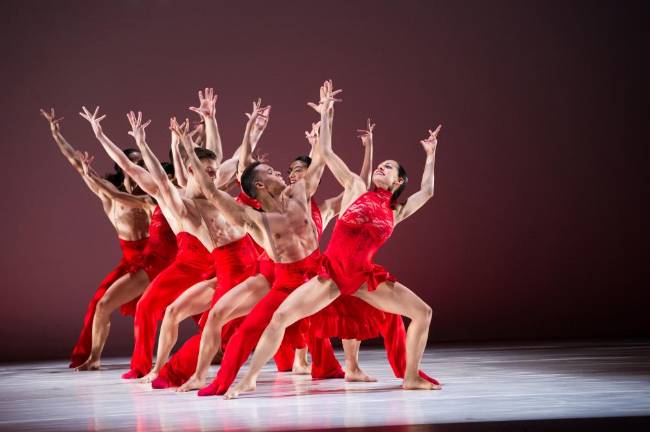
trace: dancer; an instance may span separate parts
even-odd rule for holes
[[[203,244],[211,249],[214,262],[212,271],[218,276],[218,282],[213,278],[190,287],[177,298],[166,308],[160,332],[156,361],[152,370],[139,381],[145,383],[152,382],[153,388],[166,388],[178,381],[183,382],[194,371],[190,363],[196,363],[196,358],[192,359],[194,350],[192,347],[195,342],[198,348],[198,338],[194,337],[187,341],[179,351],[172,357],[172,361],[167,365],[171,351],[177,340],[178,328],[181,321],[193,315],[200,314],[209,309],[216,300],[233,287],[256,273],[258,253],[250,239],[244,239],[245,232],[240,229],[232,230],[216,213],[216,209],[204,199],[192,173],[188,171],[186,198],[191,198],[187,193],[192,192],[193,196],[192,200],[198,205],[197,210],[199,215],[205,219],[208,216],[218,221],[213,230],[217,230],[215,235],[224,230],[233,232],[219,239],[216,244]],[[190,108],[202,117],[203,124],[214,123],[214,105],[216,95],[211,103],[195,108]],[[266,126],[261,124],[251,130],[248,137],[251,141],[254,149]],[[180,134],[186,135],[187,123],[180,127],[173,118],[171,128],[177,141]],[[190,373],[184,376],[179,369],[190,368]],[[143,148],[147,144],[141,141],[138,145]],[[234,331],[235,322],[231,324],[230,332]],[[158,377],[165,366],[166,370],[160,378]],[[238,158],[239,148],[232,159]],[[150,154],[150,150],[143,150],[143,154]],[[249,262],[252,256],[254,262],[251,267]],[[207,88],[205,94],[213,95]],[[203,318],[200,322],[202,328],[205,321]],[[186,137],[191,140],[191,134]],[[196,148],[193,143],[190,148]],[[199,92],[200,99],[204,100]],[[195,165],[192,169],[198,169]]]
[[[141,294],[146,286],[146,274],[141,270],[144,266],[144,253],[148,240],[149,220],[153,203],[149,197],[138,192],[129,178],[118,172],[111,177],[115,185],[100,177],[90,168],[91,158],[75,150],[61,134],[60,125],[62,118],[56,119],[54,108],[48,113],[41,109],[41,114],[48,121],[52,135],[60,150],[70,163],[75,168],[91,191],[101,200],[105,214],[116,230],[122,252],[122,258],[119,263],[100,284],[89,304],[84,319],[83,326],[72,353],[70,367],[79,370],[99,370],[102,351],[108,336],[110,327],[110,316],[114,310],[121,306],[124,314],[131,312],[128,304]],[[134,149],[125,149],[125,156],[137,163],[141,161],[140,153]],[[125,192],[119,191],[116,187],[121,187]]]
[[[119,148],[103,133],[100,122],[105,116],[97,117],[98,109],[92,114],[84,107],[83,117],[89,121],[98,139],[111,158],[145,190],[159,202],[159,207],[169,221],[178,242],[179,249],[174,262],[161,273],[150,285],[137,305],[134,328],[135,344],[131,365],[131,370],[123,375],[124,379],[139,378],[151,370],[152,354],[157,321],[161,318],[166,306],[187,288],[203,280],[203,274],[210,270],[212,262],[208,252],[197,238],[183,231],[183,222],[175,219],[176,214],[164,204],[177,189],[169,180],[165,172],[157,166],[151,173],[121,157]],[[133,129],[130,133],[138,142],[144,139],[144,129],[141,123],[141,118],[136,120],[135,115],[129,115]],[[216,161],[217,156],[211,150],[201,149],[203,158]],[[217,128],[207,128],[208,134],[206,141],[215,138],[209,134]],[[216,175],[216,167],[209,168],[212,175]],[[149,167],[154,165],[149,161]]]
[[[266,294],[273,279],[272,271],[266,270],[261,274],[234,288],[212,307],[201,339],[197,365],[194,374],[177,389],[182,392],[199,389],[204,386],[210,364],[220,345],[223,325],[232,319],[247,314]],[[285,368],[299,374],[312,374],[312,367],[308,363],[306,357],[307,347],[297,349],[289,343],[283,343],[274,357],[280,371]],[[311,215],[319,240],[324,226],[337,214],[341,195],[324,201],[319,207],[312,197],[310,205]],[[303,178],[312,161],[311,156],[299,156],[290,165],[289,178],[291,185]],[[333,374],[332,364],[317,362],[313,375],[316,379],[341,375],[337,368]],[[308,141],[313,148],[317,145],[319,124],[312,124],[312,132],[305,132]],[[254,122],[249,114],[249,122],[254,129],[261,119],[265,127],[268,120],[268,107],[260,112]],[[247,166],[254,162],[246,150],[248,146],[243,145],[244,150],[240,155],[240,169],[245,170]],[[362,175],[370,170],[371,142],[365,149]],[[354,341],[344,341],[347,353],[350,349],[352,358],[356,358],[355,348],[358,352],[358,344]],[[321,350],[328,349],[314,338],[313,349]],[[264,260],[264,265],[272,264],[267,255]],[[353,374],[356,369],[350,369],[350,378]],[[178,373],[170,374],[180,378]],[[252,112],[257,111],[258,103]]]
[[[409,289],[400,283],[386,270],[371,261],[375,253],[391,234],[394,226],[411,215],[433,196],[434,175],[433,171],[439,126],[435,131],[430,131],[429,137],[421,142],[427,156],[421,190],[409,198],[405,204],[397,204],[396,200],[405,188],[407,180],[406,170],[394,160],[388,160],[381,163],[373,174],[374,191],[367,191],[363,180],[351,171],[333,151],[329,142],[321,139],[321,150],[328,166],[345,191],[342,203],[342,215],[337,222],[329,245],[323,260],[323,268],[318,275],[292,293],[274,314],[258,345],[248,370],[241,382],[226,392],[226,399],[236,398],[243,392],[254,390],[260,370],[277,349],[287,327],[302,318],[316,313],[342,294],[353,294],[377,308],[387,312],[406,316],[412,320],[407,332],[407,363],[403,385],[403,389],[440,389],[439,385],[419,376],[419,366],[426,344],[431,316],[431,308]],[[327,108],[336,100],[327,94],[324,103]],[[322,136],[330,133],[328,122],[323,122]]]
[[[256,274],[230,290],[223,297],[215,295],[211,312],[201,320],[207,324],[201,335],[197,335],[190,340],[170,359],[161,372],[159,378],[152,383],[153,388],[164,388],[181,385],[178,391],[186,391],[200,388],[203,384],[210,364],[220,347],[225,345],[234,327],[232,324],[235,319],[239,322],[268,291],[270,283],[273,279],[273,272],[268,269],[268,257],[260,262],[259,267],[260,274]],[[261,100],[253,103],[253,114],[246,114],[249,118],[239,156],[239,167],[245,169],[246,165],[252,162],[252,150],[268,122],[270,107],[261,108]],[[292,370],[296,373],[306,373],[302,370],[296,370],[296,363],[301,363],[300,359],[294,362],[294,349],[296,344],[299,348],[305,345],[303,339],[297,334],[297,328],[283,345],[286,355],[276,359],[279,371]],[[334,369],[339,374],[340,367],[333,356],[333,351],[328,355],[327,348],[323,342],[318,344],[323,362],[318,362],[319,367],[326,373],[332,374]],[[259,210],[259,204],[242,192],[236,200]],[[229,313],[219,313],[226,308]]]
[[[289,187],[273,168],[266,163],[256,162],[247,167],[241,177],[242,188],[247,195],[259,201],[264,211],[260,213],[238,204],[229,196],[215,189],[206,177],[200,174],[200,184],[206,195],[230,220],[245,227],[258,244],[262,245],[274,264],[273,284],[271,290],[255,305],[228,344],[216,381],[223,377],[227,380],[233,379],[255,345],[258,338],[270,319],[274,311],[295,288],[315,275],[320,263],[320,252],[318,248],[318,232],[311,218],[311,199],[318,185],[324,166],[319,151],[303,178]],[[334,357],[329,339],[310,341],[314,365],[322,363],[332,365],[332,370],[327,372],[332,376],[343,377],[343,372]],[[198,392],[200,396],[213,394],[220,391],[218,384],[214,383]],[[259,113],[253,112],[248,128]],[[327,95],[337,94],[328,86]],[[329,138],[321,136],[321,140]]]

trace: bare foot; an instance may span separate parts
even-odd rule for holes
[[[412,379],[404,379],[402,386],[403,389],[408,390],[440,390],[442,387],[438,384],[434,384],[418,376]]]
[[[376,382],[377,379],[368,375],[359,368],[356,368],[352,370],[346,370],[345,375],[345,382]]]
[[[256,382],[249,382],[245,380],[240,381],[235,387],[228,390],[224,396],[224,399],[235,399],[242,393],[253,391],[256,389]]]
[[[151,370],[149,373],[137,381],[137,382],[142,384],[146,384],[150,383],[158,377],[158,373],[160,373],[156,370]]]
[[[205,379],[200,379],[193,374],[185,383],[176,389],[177,392],[186,392],[200,389],[205,386]]]
[[[75,371],[95,371],[100,370],[100,360],[94,360],[90,358],[77,367],[76,366]]]
[[[292,372],[293,374],[302,375],[307,375],[311,374],[312,366],[311,364],[300,362],[294,362],[293,366],[292,367]]]

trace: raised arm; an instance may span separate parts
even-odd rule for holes
[[[333,90],[333,85],[331,80],[324,82],[320,89],[321,99],[318,106],[314,104],[308,104],[319,112],[320,116],[320,128],[319,139],[314,142],[315,147],[313,153],[312,161],[304,176],[307,198],[309,199],[314,195],[319,184],[325,167],[325,158],[321,149],[325,144],[331,148],[331,130],[333,122],[333,106],[335,102],[339,102],[341,100],[334,97],[343,90]]]
[[[172,159],[176,181],[179,186],[183,188],[187,185],[187,173],[185,170],[185,166],[182,160],[182,156],[180,152],[180,142],[176,134],[171,131],[173,124],[176,120],[175,118],[170,119],[171,147]]]
[[[367,121],[367,130],[357,130],[360,139],[364,148],[364,157],[362,167],[359,175],[366,185],[366,190],[370,187],[372,176],[373,150],[373,130],[375,126],[369,118]]]
[[[141,187],[141,189],[151,196],[156,197],[159,193],[158,187],[148,171],[131,161],[118,146],[113,143],[104,133],[100,123],[107,115],[98,116],[98,106],[92,114],[84,105],[83,111],[80,115],[90,123],[96,137],[112,160],[130,177]]]
[[[190,176],[194,176],[206,198],[219,209],[229,222],[243,227],[248,231],[257,229],[256,216],[251,213],[258,213],[244,205],[239,204],[229,194],[218,189],[211,178],[206,174],[198,157],[197,157],[187,134],[187,126],[183,127],[176,127],[173,130],[178,136],[187,153],[187,169]]]
[[[49,113],[42,109],[40,111],[41,115],[48,121],[53,139],[54,139],[59,149],[73,167],[81,174],[83,174],[83,168],[74,148],[66,140],[61,133],[60,128],[60,124],[64,117],[56,118],[55,109],[51,108]]]
[[[437,136],[441,129],[441,124],[433,131],[429,130],[429,137],[421,142],[426,154],[426,160],[420,190],[409,197],[404,205],[399,206],[396,211],[395,223],[398,223],[406,219],[422,207],[427,201],[433,197],[434,191],[434,172],[435,154],[437,146]]]
[[[325,116],[327,111],[335,101],[334,94],[331,90],[331,81],[328,85],[330,91],[328,96],[326,87],[326,95],[319,105],[321,114],[321,127],[319,141],[319,148],[326,163],[334,176],[345,190],[355,185],[363,184],[363,181],[358,175],[351,171],[342,159],[333,152],[331,140],[331,122],[325,120]]]
[[[205,95],[201,90],[198,93],[200,103],[199,107],[189,107],[190,110],[195,112],[200,116],[204,123],[206,140],[205,148],[214,152],[217,157],[217,163],[220,164],[223,157],[222,144],[218,129],[218,125],[216,119],[216,103],[218,96],[214,92],[213,88],[205,88]]]
[[[105,198],[122,204],[127,206],[145,208],[152,206],[153,204],[151,200],[148,196],[137,196],[127,193],[119,191],[113,184],[100,177],[92,170],[91,165],[94,157],[85,152],[76,152],[82,166],[84,180],[89,187],[98,194],[99,198]]]
[[[129,133],[134,139],[141,153],[145,164],[151,177],[156,184],[160,192],[160,196],[165,202],[170,207],[179,214],[183,215],[186,209],[181,196],[178,190],[169,179],[160,162],[150,148],[146,143],[146,135],[145,130],[152,120],[149,120],[143,124],[142,121],[142,113],[139,111],[137,115],[132,111],[126,114],[132,129]]]
[[[372,174],[371,170],[373,153],[372,150],[373,145],[372,136],[372,132],[375,125],[371,123],[369,118],[368,121],[368,130],[357,130],[364,146],[364,155],[363,164],[359,175],[364,181],[367,177],[366,189],[368,189],[370,185]],[[339,214],[341,207],[342,200],[344,192],[341,193],[331,198],[325,200],[318,206],[322,216],[323,226],[323,230],[331,220]],[[310,135],[311,135],[306,132],[309,140]]]
[[[244,133],[241,146],[238,150],[239,153],[237,173],[238,180],[246,167],[254,161],[252,155],[256,145],[267,125],[271,106],[261,108],[261,99],[259,99],[253,103],[253,109],[251,113],[246,113],[248,120]]]

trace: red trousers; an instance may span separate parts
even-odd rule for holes
[[[128,241],[120,239],[120,245],[123,256],[119,263],[104,279],[99,286],[88,305],[86,313],[84,317],[83,326],[77,341],[72,351],[71,360],[69,367],[73,368],[77,367],[86,361],[90,355],[92,344],[92,330],[95,312],[97,304],[105,294],[109,287],[125,274],[134,273],[144,267],[144,257],[143,252],[147,244],[148,238],[135,241]],[[134,309],[128,306],[136,300],[124,304],[121,309],[123,314],[134,315]]]
[[[241,239],[213,250],[212,254],[217,280],[217,286],[212,301],[212,306],[227,292],[251,276],[257,274],[258,254],[250,237],[247,235]],[[170,359],[165,365],[157,378],[151,385],[155,388],[166,388],[172,386],[179,386],[189,379],[196,369],[200,348],[201,336],[209,310],[201,316],[199,332],[186,341],[183,345]],[[226,324],[222,331],[222,346],[226,347],[229,337],[244,318],[239,318]]]
[[[257,344],[263,332],[270,322],[274,313],[282,303],[294,290],[317,274],[320,261],[320,253],[317,249],[309,256],[300,261],[288,264],[282,263],[276,263],[273,285],[270,292],[252,309],[229,342],[217,376],[211,385],[199,391],[199,396],[204,396],[216,394],[224,394],[235,379],[239,370]],[[309,341],[312,355],[312,375],[316,374],[318,378],[343,377],[344,374],[335,356],[329,339],[315,339]],[[305,343],[298,322],[286,330],[284,343],[295,347]]]
[[[151,370],[157,325],[164,315],[165,310],[179,295],[192,286],[205,279],[205,274],[210,272],[212,268],[212,258],[200,241],[190,234],[182,232],[178,234],[179,249],[175,261],[155,278],[144,293],[137,305],[134,326],[135,345],[131,361],[131,370],[122,377],[127,378],[142,377]]]

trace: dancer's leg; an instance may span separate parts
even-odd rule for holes
[[[271,358],[275,353],[280,345],[286,328],[298,320],[313,314],[325,307],[339,296],[340,292],[334,283],[330,280],[323,281],[315,277],[291,293],[275,312],[269,324],[264,331],[258,343],[249,368],[242,381],[228,391],[225,396],[228,399],[236,398],[240,393],[255,390],[256,381],[261,369]]]
[[[170,353],[177,341],[179,325],[184,320],[189,317],[200,314],[209,308],[216,284],[216,277],[208,280],[199,282],[184,292],[166,308],[160,330],[157,350],[156,361],[151,371],[138,382],[143,383],[149,383],[154,380],[169,358]]]
[[[223,295],[215,304],[210,311],[200,339],[200,348],[195,372],[177,391],[183,392],[199,389],[204,386],[209,368],[221,345],[221,332],[224,325],[231,320],[247,315],[253,308],[268,292],[270,287],[266,278],[260,274],[247,279]]]
[[[425,349],[427,340],[432,311],[428,305],[407,287],[397,282],[386,281],[378,285],[376,290],[370,291],[364,286],[357,291],[355,295],[375,307],[386,312],[405,316],[412,319],[407,331],[406,345],[407,349],[406,369],[403,384],[404,389],[439,389],[440,386],[432,383],[419,376],[419,365]]]
[[[201,281],[201,272],[177,262],[170,265],[153,280],[137,304],[134,325],[134,336],[135,342],[130,371],[121,376],[126,379],[142,377],[151,370],[152,364],[153,350],[156,339],[157,322],[162,319],[166,307],[170,304],[184,291],[189,287]]]
[[[97,303],[96,303],[92,329],[92,346],[89,358],[82,364],[75,369],[79,371],[98,370],[100,367],[100,360],[101,354],[109,333],[110,327],[110,317],[113,311],[120,307],[121,305],[134,299],[144,291],[149,282],[148,276],[142,269],[134,273],[128,273],[119,278],[116,282],[111,285]]]
[[[354,339],[343,339],[342,343],[344,351],[345,365],[345,381],[352,382],[375,382],[377,379],[368,375],[360,368],[358,358],[361,341]]]
[[[294,359],[292,367],[292,372],[295,374],[311,374],[312,365],[308,363],[307,354],[307,347],[303,347],[305,348],[296,349],[294,355]]]

